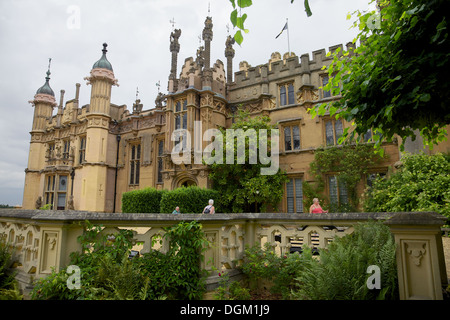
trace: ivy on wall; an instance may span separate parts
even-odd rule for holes
[[[303,184],[303,191],[305,202],[305,208],[311,206],[313,197],[321,197],[324,201],[326,206],[333,211],[342,212],[356,211],[359,203],[359,199],[357,191],[357,186],[363,176],[367,174],[370,168],[379,163],[388,156],[386,155],[381,156],[375,152],[372,144],[357,144],[355,145],[344,145],[320,148],[315,151],[315,157],[310,166],[310,171],[316,183],[312,184],[305,181]],[[347,188],[349,204],[340,204],[335,208],[330,202],[325,191],[327,174],[332,174],[337,176],[338,182],[343,184]]]

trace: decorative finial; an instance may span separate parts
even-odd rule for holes
[[[49,62],[48,67],[47,75],[46,79],[49,80],[49,77],[51,73],[50,71],[50,67],[52,58],[49,58]]]
[[[108,45],[106,44],[108,43],[103,43],[103,47],[102,51],[105,55],[107,51],[107,49],[106,49]]]
[[[210,2],[208,2],[208,16],[210,16]]]
[[[142,111],[143,107],[143,105],[138,97],[139,91],[137,86],[136,93],[136,100],[134,104],[133,105],[133,113],[136,112],[136,113],[140,113]]]
[[[172,30],[174,30],[175,20],[173,16],[172,20],[168,21],[172,24]]]
[[[158,95],[160,91],[160,82],[158,79],[158,82],[156,84],[158,91]]]

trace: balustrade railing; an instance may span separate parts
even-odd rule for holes
[[[23,289],[29,287],[34,279],[46,276],[51,273],[52,269],[59,270],[70,263],[70,252],[82,250],[76,238],[83,233],[82,222],[87,220],[96,225],[104,225],[103,234],[116,233],[118,228],[132,229],[136,243],[135,250],[144,253],[154,250],[167,251],[168,245],[163,237],[164,229],[181,221],[199,221],[211,246],[204,252],[202,267],[207,270],[233,270],[242,260],[246,246],[262,245],[268,241],[279,255],[301,250],[305,244],[315,250],[326,247],[335,238],[351,233],[355,224],[371,220],[383,220],[391,229],[397,244],[397,257],[400,299],[442,299],[442,286],[448,284],[440,228],[446,219],[438,214],[429,212],[389,213],[339,213],[317,214],[255,213],[203,215],[199,214],[137,214],[34,210],[0,209],[0,238],[14,246],[13,267],[17,272],[17,278]]]

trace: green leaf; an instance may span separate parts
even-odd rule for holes
[[[243,40],[243,37],[241,31],[239,30],[235,33],[234,38],[237,44],[238,43],[240,46]]]
[[[309,1],[307,0],[305,0],[304,3],[305,10],[308,17],[310,17],[312,14],[311,10],[309,6]]]
[[[425,102],[426,102],[430,101],[431,97],[430,94],[426,93],[427,94],[422,94],[420,97],[420,101]]]
[[[248,7],[252,5],[252,0],[237,0],[237,3],[240,8],[243,8]]]
[[[238,17],[236,22],[236,26],[240,29],[244,30],[244,23],[247,17],[247,14],[243,14],[242,17]]]
[[[233,10],[230,16],[230,20],[235,28],[237,24],[237,9],[236,9],[234,10]]]

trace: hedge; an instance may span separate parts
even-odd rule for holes
[[[157,190],[154,188],[148,188],[126,192],[122,195],[122,213],[172,213],[178,205],[181,213],[202,213],[204,207],[208,205],[209,199],[213,199],[216,212],[218,211],[218,201],[219,195],[217,190],[202,188],[195,186],[188,187],[182,187],[171,191],[163,190]]]
[[[157,190],[154,188],[145,188],[145,189],[129,191],[124,193],[122,197],[122,212],[127,213],[161,213],[160,206],[161,199],[164,194],[168,192],[167,190]]]
[[[218,192],[217,190],[202,188],[195,186],[191,186],[189,187],[183,187],[166,192],[162,197],[160,207],[161,213],[172,213],[176,206],[180,206],[180,213],[202,213],[204,207],[208,205],[209,198],[215,200],[214,205],[217,213],[218,207],[217,201],[218,197]]]

